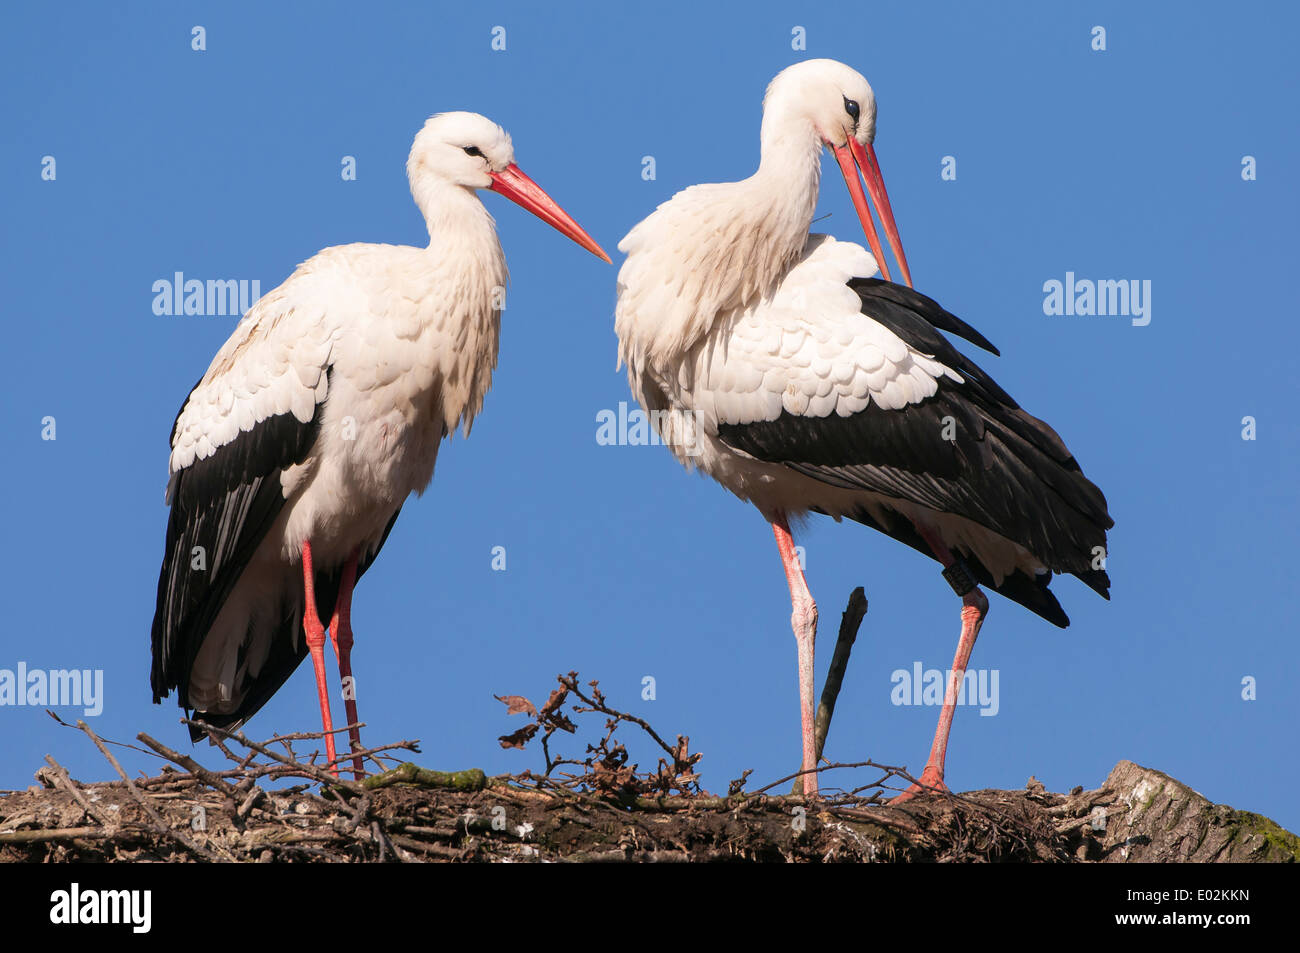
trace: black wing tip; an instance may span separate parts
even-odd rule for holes
[[[1048,614],[1034,610],[1039,616],[1060,629],[1067,629],[1071,623],[1069,617],[1060,607],[1058,602],[1056,613]]]
[[[961,557],[973,571],[979,581],[989,589],[1015,602],[1056,627],[1066,630],[1071,620],[1049,587],[1054,574],[1047,572],[1032,577],[1018,570],[1005,577],[1000,584],[994,584],[992,575],[973,554],[965,554]]]
[[[962,319],[948,311],[932,298],[912,288],[879,278],[855,278],[848,284],[861,294],[868,291],[911,309],[929,321],[936,328],[955,334],[986,351],[1000,357],[1000,350],[978,331]]]
[[[1052,573],[1045,573],[1035,579],[1018,572],[1004,580],[1001,586],[994,587],[997,592],[1012,599],[1060,629],[1069,628],[1070,620],[1059,601],[1049,587],[1052,577]]]
[[[1070,620],[1049,586],[1053,576],[1049,571],[1033,577],[1019,571],[1014,572],[995,585],[992,574],[974,554],[961,553],[961,558],[974,576],[978,584],[1018,604],[1059,628],[1068,628]],[[883,524],[875,519],[865,507],[845,516],[855,521],[885,534],[911,547],[931,559],[936,557],[909,520],[899,519]]]
[[[1111,584],[1108,574],[1103,570],[1089,570],[1072,574],[1099,595],[1109,602],[1110,598],[1109,588]]]

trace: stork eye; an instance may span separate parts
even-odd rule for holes
[[[845,110],[857,124],[860,114],[860,108],[857,102],[844,97],[844,102]]]
[[[479,157],[483,157],[482,151],[476,146],[466,146],[462,149],[467,155]]]

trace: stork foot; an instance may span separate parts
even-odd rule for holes
[[[944,780],[942,773],[936,769],[927,766],[918,782],[913,784],[900,794],[894,797],[890,803],[896,805],[910,800],[919,795],[939,793],[951,793]]]

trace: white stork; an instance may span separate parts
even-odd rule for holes
[[[628,256],[619,273],[616,330],[632,390],[683,464],[698,468],[759,510],[773,527],[791,595],[798,659],[805,794],[815,794],[813,668],[817,611],[793,547],[789,522],[812,512],[861,522],[937,559],[963,604],[961,637],[922,786],[942,790],[946,747],[959,685],[989,604],[977,585],[987,586],[1063,628],[1069,621],[1048,586],[1053,572],[1069,572],[1106,597],[1110,580],[1094,563],[1112,524],[1102,493],[1086,477],[1053,429],[1022,410],[994,381],[937,332],[945,330],[997,354],[984,336],[913,289],[873,146],[877,105],[862,75],[835,60],[812,60],[787,68],[771,82],[764,100],[759,169],[743,182],[697,185],[677,194],[634,228],[617,247]],[[808,231],[818,196],[822,146],[833,150],[873,250]],[[862,172],[907,286],[891,283],[858,173]]]
[[[355,243],[321,250],[251,308],[186,399],[172,429],[167,501],[171,506],[152,631],[154,702],[177,689],[179,704],[205,723],[227,728],[240,726],[266,703],[309,652],[313,662],[329,763],[337,771],[323,653],[325,619],[336,651],[349,726],[358,723],[350,657],[353,639],[349,617],[354,584],[373,562],[408,495],[422,492],[431,481],[440,442],[461,426],[466,437],[485,397],[497,359],[501,308],[508,272],[492,219],[475,192],[484,188],[502,193],[609,263],[609,257],[551,198],[515,165],[511,139],[503,129],[480,114],[453,111],[431,117],[415,138],[407,165],[412,193],[428,224],[428,248]],[[349,733],[353,752],[361,750],[356,727]]]

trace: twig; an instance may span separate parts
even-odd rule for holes
[[[205,731],[218,733],[221,737],[228,738],[249,749],[287,766],[304,775],[329,786],[340,787],[360,796],[365,790],[360,783],[337,778],[327,771],[314,765],[296,761],[269,749],[267,746],[248,739],[242,732],[229,730],[201,722],[182,719],[184,723],[196,726]]]
[[[832,770],[865,767],[869,767],[888,772],[888,776],[901,778],[912,784],[914,780],[904,768],[882,765],[871,760],[847,763],[832,763],[815,767],[806,771],[802,770],[778,779],[749,794],[760,794],[793,779],[800,778],[805,774],[812,773],[819,773]]]
[[[263,789],[254,785],[248,795],[238,807],[236,811],[236,817],[242,820],[248,817],[252,810],[266,793]]]
[[[603,695],[599,701],[588,698],[577,686],[577,672],[570,672],[568,676],[560,678],[560,682],[566,686],[569,690],[594,711],[624,720],[639,726],[671,757],[675,759],[679,756],[677,750],[667,744],[649,724],[643,719],[608,707],[603,701]]]
[[[103,742],[84,721],[78,720],[77,725],[93,742],[122,778],[131,794],[144,810],[160,832],[173,838],[192,852],[212,862],[217,862],[221,859],[210,850],[195,842],[182,833],[171,828],[141,793]]]
[[[120,742],[110,739],[100,739],[104,744],[111,745],[131,750],[153,757],[158,757],[155,753],[139,747],[130,743]],[[74,730],[78,730],[82,722],[79,720],[76,726],[65,721],[56,713],[53,710],[46,708],[44,712],[61,726],[67,728]]]
[[[347,732],[354,728],[359,729],[368,726],[363,721],[353,724],[331,729],[329,732],[322,731],[316,732],[296,732],[276,735],[268,739],[263,743],[268,745],[288,741],[311,740],[322,740],[328,735],[336,735]]]
[[[99,827],[80,827],[48,830],[29,830],[9,832],[0,832],[0,843],[18,844],[75,839],[104,839],[114,836],[114,833]]]
[[[919,826],[907,819],[907,814],[894,814],[872,811],[866,808],[837,808],[834,812],[835,816],[868,821],[901,829],[914,834],[919,834],[923,833]]]
[[[143,732],[135,737],[159,754],[188,771],[193,775],[222,794],[229,801],[233,803],[236,797],[235,788],[197,763],[193,758],[175,751]]]
[[[44,759],[50,766],[61,786],[71,794],[83,808],[87,814],[95,819],[105,828],[115,827],[88,801],[67,772],[51,755],[47,754]]]
[[[369,748],[359,749],[354,752],[350,751],[337,755],[334,760],[324,764],[325,768],[340,764],[345,761],[349,761],[356,757],[360,757],[368,759],[383,767],[376,755],[386,751],[403,750],[421,754],[418,741],[405,740],[400,742]],[[390,758],[390,760],[396,761],[398,759]]]
[[[817,714],[815,731],[816,759],[820,761],[848,661],[861,624],[868,610],[868,604],[863,587],[859,586],[853,590],[842,616],[837,641],[821,695]]]

